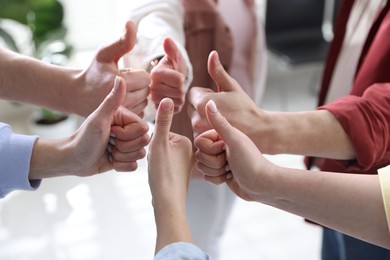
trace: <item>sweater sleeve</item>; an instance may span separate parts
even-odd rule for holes
[[[206,253],[196,246],[194,244],[181,242],[176,242],[178,243],[173,243],[166,246],[159,251],[156,255],[154,259],[155,260],[208,260],[209,258]]]
[[[126,67],[147,69],[151,61],[156,58],[164,56],[165,54],[163,46],[163,42],[166,37],[170,37],[176,44],[186,63],[187,68],[186,89],[187,90],[193,78],[193,69],[185,47],[184,22],[184,10],[181,1],[175,0],[167,0],[163,1],[159,0],[140,0],[134,5],[130,11],[130,20],[134,22],[137,28],[137,43],[131,52],[124,57],[124,64]]]
[[[389,228],[389,232],[390,230],[390,166],[385,167],[387,168],[383,168],[378,171],[379,173],[380,183],[382,194],[384,205],[387,221]]]
[[[28,177],[29,173],[31,156],[34,144],[37,138],[36,136],[30,136],[14,134],[10,126],[2,123],[0,123],[0,198],[4,197],[13,190],[35,190],[40,184],[40,180],[33,181],[29,181]]]
[[[363,172],[384,167],[390,163],[390,84],[381,83],[383,84],[376,84],[366,90],[361,97],[351,95],[341,98],[330,104],[318,108],[325,109],[331,112],[338,120],[349,137],[355,150],[356,156],[356,161],[352,167],[357,171]]]

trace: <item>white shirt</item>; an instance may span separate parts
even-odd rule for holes
[[[325,103],[330,103],[340,97],[348,95],[352,86],[360,55],[367,36],[376,16],[385,3],[385,0],[356,0],[352,9],[350,17],[347,24],[346,33],[338,60],[330,83],[329,90]]]

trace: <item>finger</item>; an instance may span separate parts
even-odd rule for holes
[[[164,41],[163,45],[168,61],[173,69],[180,71],[181,68],[179,68],[179,60],[181,57],[180,51],[178,49],[174,41],[170,38],[166,38]]]
[[[227,145],[234,137],[236,129],[232,126],[230,124],[226,118],[220,113],[214,101],[210,100],[206,105],[206,114],[208,121],[210,124],[224,141]]]
[[[138,120],[131,123],[126,122],[128,123],[123,127],[119,125],[113,125],[111,128],[111,134],[115,139],[124,140],[132,140],[140,137],[147,134],[149,127],[147,123],[142,120],[142,119],[135,115],[134,116],[134,120]]]
[[[149,144],[149,136],[146,134],[131,140],[123,140],[116,138],[112,141],[114,144],[116,149],[121,152],[124,153],[128,153],[136,151],[143,148],[144,147]]]
[[[210,129],[211,128],[209,123],[208,122],[208,121],[203,119],[204,117],[199,113],[195,112],[191,114],[190,119],[191,117],[191,122],[194,134],[194,137],[196,137],[200,134]]]
[[[224,167],[217,169],[210,168],[207,166],[203,164],[198,161],[197,163],[196,161],[196,166],[198,170],[199,171],[203,174],[201,175],[212,177],[217,177],[225,174],[226,172],[225,168]]]
[[[107,120],[111,121],[111,118],[113,118],[116,112],[120,106],[124,99],[126,93],[124,80],[120,77],[116,75],[114,83],[114,86],[111,91],[106,97],[99,107],[97,109],[95,112],[96,114],[95,118],[97,118],[101,120]]]
[[[137,162],[135,161],[131,162],[127,162],[115,161],[115,159],[112,163],[113,167],[113,169],[119,172],[131,172],[137,170],[138,166]]]
[[[183,88],[185,80],[184,75],[181,73],[171,69],[163,68],[156,67],[151,73],[151,83],[150,85],[152,89],[154,89],[158,90],[158,88],[160,84],[164,84],[176,89],[180,90],[183,94],[182,86]]]
[[[182,98],[184,101],[185,95],[185,93],[183,88],[181,88],[169,85],[164,82],[158,82],[160,83],[152,84],[150,90],[151,96],[159,97],[163,97],[176,98],[181,100]]]
[[[168,98],[164,98],[160,103],[157,111],[155,123],[155,127],[153,137],[153,139],[162,140],[169,140],[169,134],[173,116],[173,112],[174,104],[172,100]]]
[[[218,53],[216,51],[212,51],[209,56],[208,61],[208,70],[209,74],[216,84],[218,88],[218,92],[225,91],[231,91],[237,88],[237,84],[234,84],[235,80],[231,78],[227,72],[225,70],[220,62]]]
[[[119,71],[121,77],[125,79],[128,93],[129,92],[131,92],[140,90],[144,90],[149,91],[150,77],[149,73],[143,70],[137,70],[123,69]]]
[[[216,155],[212,155],[198,151],[195,153],[195,157],[198,162],[204,165],[208,168],[213,169],[222,169],[225,167],[226,163],[226,153],[224,152]]]
[[[131,152],[127,153],[123,153],[119,151],[114,147],[111,147],[112,150],[110,151],[112,156],[113,160],[120,162],[127,162],[136,161],[141,159],[145,157],[146,153],[146,151],[144,148]]]
[[[193,116],[197,114],[201,115],[200,116],[200,121],[205,115],[205,108],[204,110],[205,103],[211,98],[209,98],[212,93],[216,93],[214,91],[208,88],[194,87],[193,87],[188,91],[187,98],[189,104],[187,108],[188,110],[188,114],[193,120]]]
[[[138,91],[130,92],[126,92],[126,95],[122,105],[133,112],[133,113],[137,114],[144,110],[148,103],[147,94],[148,96],[148,91],[142,90],[136,90]],[[134,109],[137,107],[142,110],[138,110]]]
[[[139,116],[144,114],[144,111],[148,104],[148,100],[147,99],[142,102],[143,103],[137,104],[133,104],[127,100],[125,99],[123,106],[125,107],[135,114],[141,118],[143,118],[143,116]]]
[[[205,176],[204,177],[205,180],[216,185],[218,185],[222,184],[226,182],[226,174],[224,174],[222,175],[217,177]]]
[[[194,142],[194,146],[201,151],[206,153],[209,154],[216,155],[222,153],[224,150],[225,143],[222,141],[218,133],[213,129],[205,132],[204,132],[196,138],[195,138]]]
[[[127,21],[125,27],[125,31],[123,35],[120,39],[113,43],[103,48],[98,52],[97,56],[97,60],[105,63],[109,63],[113,62],[113,63],[117,64],[120,58],[127,53],[132,50],[135,44],[136,40],[136,32],[135,25],[131,21]]]

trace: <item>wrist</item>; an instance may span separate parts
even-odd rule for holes
[[[274,137],[275,133],[275,126],[274,121],[275,113],[258,109],[254,109],[252,113],[253,114],[252,118],[254,119],[248,121],[249,125],[248,124],[246,134],[262,153],[271,154],[275,153],[275,144],[278,140]]]
[[[95,98],[91,97],[91,93],[95,92],[95,96],[99,97],[103,95],[100,94],[101,90],[102,89],[95,87],[99,85],[97,83],[96,86],[91,86],[89,80],[88,71],[84,70],[78,70],[70,75],[70,82],[72,83],[71,88],[67,89],[68,93],[66,94],[70,96],[70,102],[67,103],[67,110],[68,112],[76,114],[80,116],[86,117],[98,106],[94,105],[91,105]],[[107,90],[103,90],[104,94],[109,93],[108,87]]]
[[[70,171],[67,166],[71,165],[69,162],[68,150],[65,139],[50,140],[38,139],[37,140],[34,145],[33,151],[30,164],[30,168],[29,179],[32,180],[55,177],[69,175]]]
[[[261,168],[259,168],[257,172],[260,177],[255,180],[252,184],[254,200],[258,202],[270,205],[275,205],[275,201],[283,200],[280,197],[282,194],[279,189],[284,186],[285,181],[284,171],[282,167],[276,165],[264,158],[262,159],[265,160],[261,164]]]

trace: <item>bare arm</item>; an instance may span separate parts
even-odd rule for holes
[[[249,135],[258,147],[263,151],[270,154],[294,154],[327,158],[346,160],[355,158],[355,151],[349,138],[337,119],[327,110],[313,110],[315,111],[293,112],[264,112],[262,122],[255,125],[252,134],[249,130]]]
[[[259,199],[259,201],[301,216],[325,226],[365,241],[376,244],[383,247],[390,248],[390,235],[384,208],[378,175],[346,174],[341,173],[315,172],[282,168],[278,168],[272,177],[274,184],[270,190],[268,196]]]
[[[148,104],[146,99],[149,92],[148,85],[150,81],[149,75],[145,71],[135,70],[118,70],[118,61],[123,55],[131,50],[135,42],[136,34],[135,27],[131,22],[127,22],[124,35],[116,41],[100,49],[92,60],[88,68],[82,70],[65,68],[44,63],[38,60],[34,59],[0,48],[0,98],[31,103],[36,105],[48,107],[59,111],[78,114],[83,116],[87,116],[98,107],[103,100],[110,91],[114,81],[115,77],[119,75],[125,79],[127,94],[122,104],[138,115],[142,116],[144,108]]]
[[[66,104],[64,97],[67,91],[74,93],[75,91],[69,91],[69,87],[76,84],[77,75],[82,70],[75,70],[67,69],[41,62],[38,60],[31,58],[0,48],[0,97],[4,99],[19,101],[29,103],[56,108],[60,110],[65,110]]]
[[[340,173],[320,172],[283,168],[275,165],[265,159],[252,141],[236,128],[232,127],[226,119],[218,111],[211,101],[207,107],[207,117],[215,130],[210,130],[197,138],[208,141],[209,145],[202,148],[196,155],[198,168],[206,174],[206,179],[216,184],[226,182],[235,193],[244,199],[261,202],[301,216],[328,227],[380,246],[390,248],[390,236],[379,183],[378,175],[344,174]],[[199,140],[195,140],[197,145]],[[222,142],[223,146],[218,144]],[[220,170],[217,170],[219,164]]]
[[[193,163],[192,145],[188,138],[168,132],[172,121],[174,106],[173,101],[169,99],[164,99],[160,104],[157,112],[155,130],[150,145],[148,157],[148,165],[149,183],[153,199],[153,203],[157,232],[156,253],[160,251],[163,247],[175,242],[185,242],[192,243],[192,236],[190,228],[187,221],[185,206],[189,177]]]
[[[209,58],[208,66],[210,75],[218,86],[219,92],[212,92],[211,90],[203,88],[192,88],[189,93],[188,97],[190,105],[188,109],[192,122],[195,136],[211,128],[205,113],[205,106],[208,101],[212,99],[217,104],[220,111],[227,116],[230,123],[241,131],[248,135],[261,151],[270,154],[278,154],[283,153],[322,157],[337,159],[354,159],[355,152],[349,139],[340,124],[330,112],[318,110],[301,112],[272,112],[266,111],[258,107],[244,92],[237,82],[227,74],[220,63],[216,52],[212,52]]]

